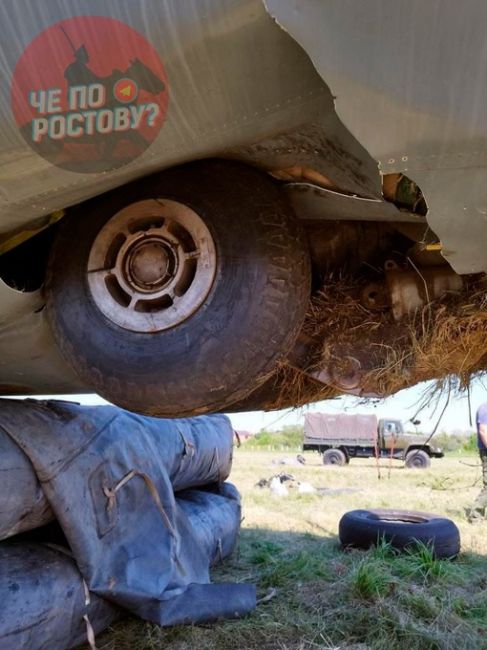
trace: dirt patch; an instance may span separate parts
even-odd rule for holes
[[[322,580],[318,580],[301,585],[298,592],[298,599],[301,605],[311,612],[318,614],[322,614],[332,606],[336,595],[336,585],[332,583]]]

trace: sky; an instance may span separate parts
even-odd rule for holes
[[[229,414],[234,429],[257,432],[264,428],[271,430],[277,430],[286,425],[303,424],[305,411],[360,413],[374,413],[379,417],[388,417],[402,420],[410,431],[414,431],[414,427],[407,422],[416,415],[422,395],[433,384],[424,383],[402,391],[391,397],[381,400],[359,401],[356,397],[348,396],[312,404],[306,407],[269,412],[258,411],[243,413]],[[487,402],[487,381],[477,381],[471,386],[470,397],[473,426],[469,421],[469,401],[466,396],[452,396],[438,426],[438,431],[473,431],[475,421],[475,411],[482,402]],[[446,401],[446,395],[440,401],[436,410],[432,408],[426,408],[416,416],[421,421],[418,430],[426,434],[431,433],[436,425]],[[57,395],[54,399],[65,399],[86,404],[105,404],[105,400],[97,395]],[[47,398],[50,396],[37,396],[37,398]]]
[[[338,399],[319,402],[297,409],[291,409],[266,413],[260,412],[229,414],[235,429],[241,429],[256,432],[263,428],[275,431],[284,425],[303,424],[305,411],[337,413],[338,412],[376,414],[378,418],[387,417],[398,419],[404,422],[409,430],[414,431],[414,427],[408,421],[415,417],[421,421],[418,430],[425,433],[431,433],[436,425],[447,400],[446,394],[441,399],[436,410],[432,407],[423,409],[416,417],[423,393],[432,387],[432,383],[422,383],[417,386],[401,391],[395,395],[382,400],[361,400],[352,396],[344,396]],[[480,404],[487,401],[487,383],[484,379],[484,385],[478,380],[471,386],[470,399],[472,415],[472,426],[469,420],[469,401],[466,394],[462,396],[452,396],[438,426],[438,431],[472,431],[475,427],[475,412]]]

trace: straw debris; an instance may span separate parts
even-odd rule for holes
[[[298,406],[308,402],[330,398],[344,392],[350,392],[358,395],[385,397],[414,384],[428,380],[435,380],[442,386],[448,378],[456,377],[455,384],[461,391],[468,387],[473,377],[487,369],[487,299],[485,290],[469,286],[465,290],[431,302],[398,322],[394,320],[389,304],[379,299],[374,309],[365,306],[363,298],[365,283],[348,278],[329,277],[321,291],[317,293],[311,302],[303,329],[303,334],[313,350],[308,367],[303,371],[282,364],[275,373],[275,382],[280,385],[278,408],[291,404]],[[322,382],[314,380],[318,375]]]

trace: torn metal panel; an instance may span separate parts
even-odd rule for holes
[[[482,212],[487,202],[487,185],[483,180],[487,157],[485,150],[487,127],[484,110],[487,103],[487,53],[484,30],[487,13],[487,5],[480,0],[463,3],[461,12],[454,0],[426,3],[419,0],[399,0],[393,3],[381,0],[358,3],[353,0],[309,0],[305,3],[288,0],[265,0],[265,6],[281,27],[302,45],[334,95],[337,113],[356,138],[378,162],[383,173],[405,172],[423,191],[428,207],[428,221],[444,245],[443,255],[458,273],[487,271],[487,257],[484,244],[487,238],[487,222]]]
[[[427,220],[433,230],[441,240],[442,248],[441,253],[458,273],[467,274],[487,271],[487,167],[480,168],[458,169],[418,170],[414,172],[415,179],[425,195],[428,206]]]
[[[424,223],[424,217],[408,211],[399,210],[394,204],[377,198],[373,199],[344,194],[325,188],[319,187],[310,183],[288,183],[284,187],[297,216],[305,220],[345,220],[393,222]]]
[[[341,191],[369,198],[381,198],[381,185],[377,164],[340,121],[335,111],[333,100],[330,90],[323,84],[322,95],[323,103],[319,118],[299,128],[258,140],[249,146],[233,148],[222,153],[225,157],[235,158],[262,167],[278,177],[280,171],[299,166],[311,170],[314,175],[327,177],[333,187]]]

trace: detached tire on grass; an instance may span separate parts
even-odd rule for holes
[[[77,206],[61,223],[51,251],[46,282],[47,308],[51,327],[63,355],[89,388],[121,407],[150,415],[177,417],[222,410],[250,393],[271,374],[293,345],[303,321],[310,294],[310,261],[306,239],[299,223],[276,182],[267,175],[247,165],[223,160],[205,160],[178,167],[136,182]]]
[[[401,550],[413,546],[416,542],[420,542],[431,547],[436,558],[453,558],[457,556],[460,550],[460,534],[458,528],[452,520],[433,514],[413,511],[386,509],[377,509],[373,510],[356,510],[348,512],[341,518],[339,525],[339,538],[342,545],[346,547],[368,548],[383,539],[394,547]]]

